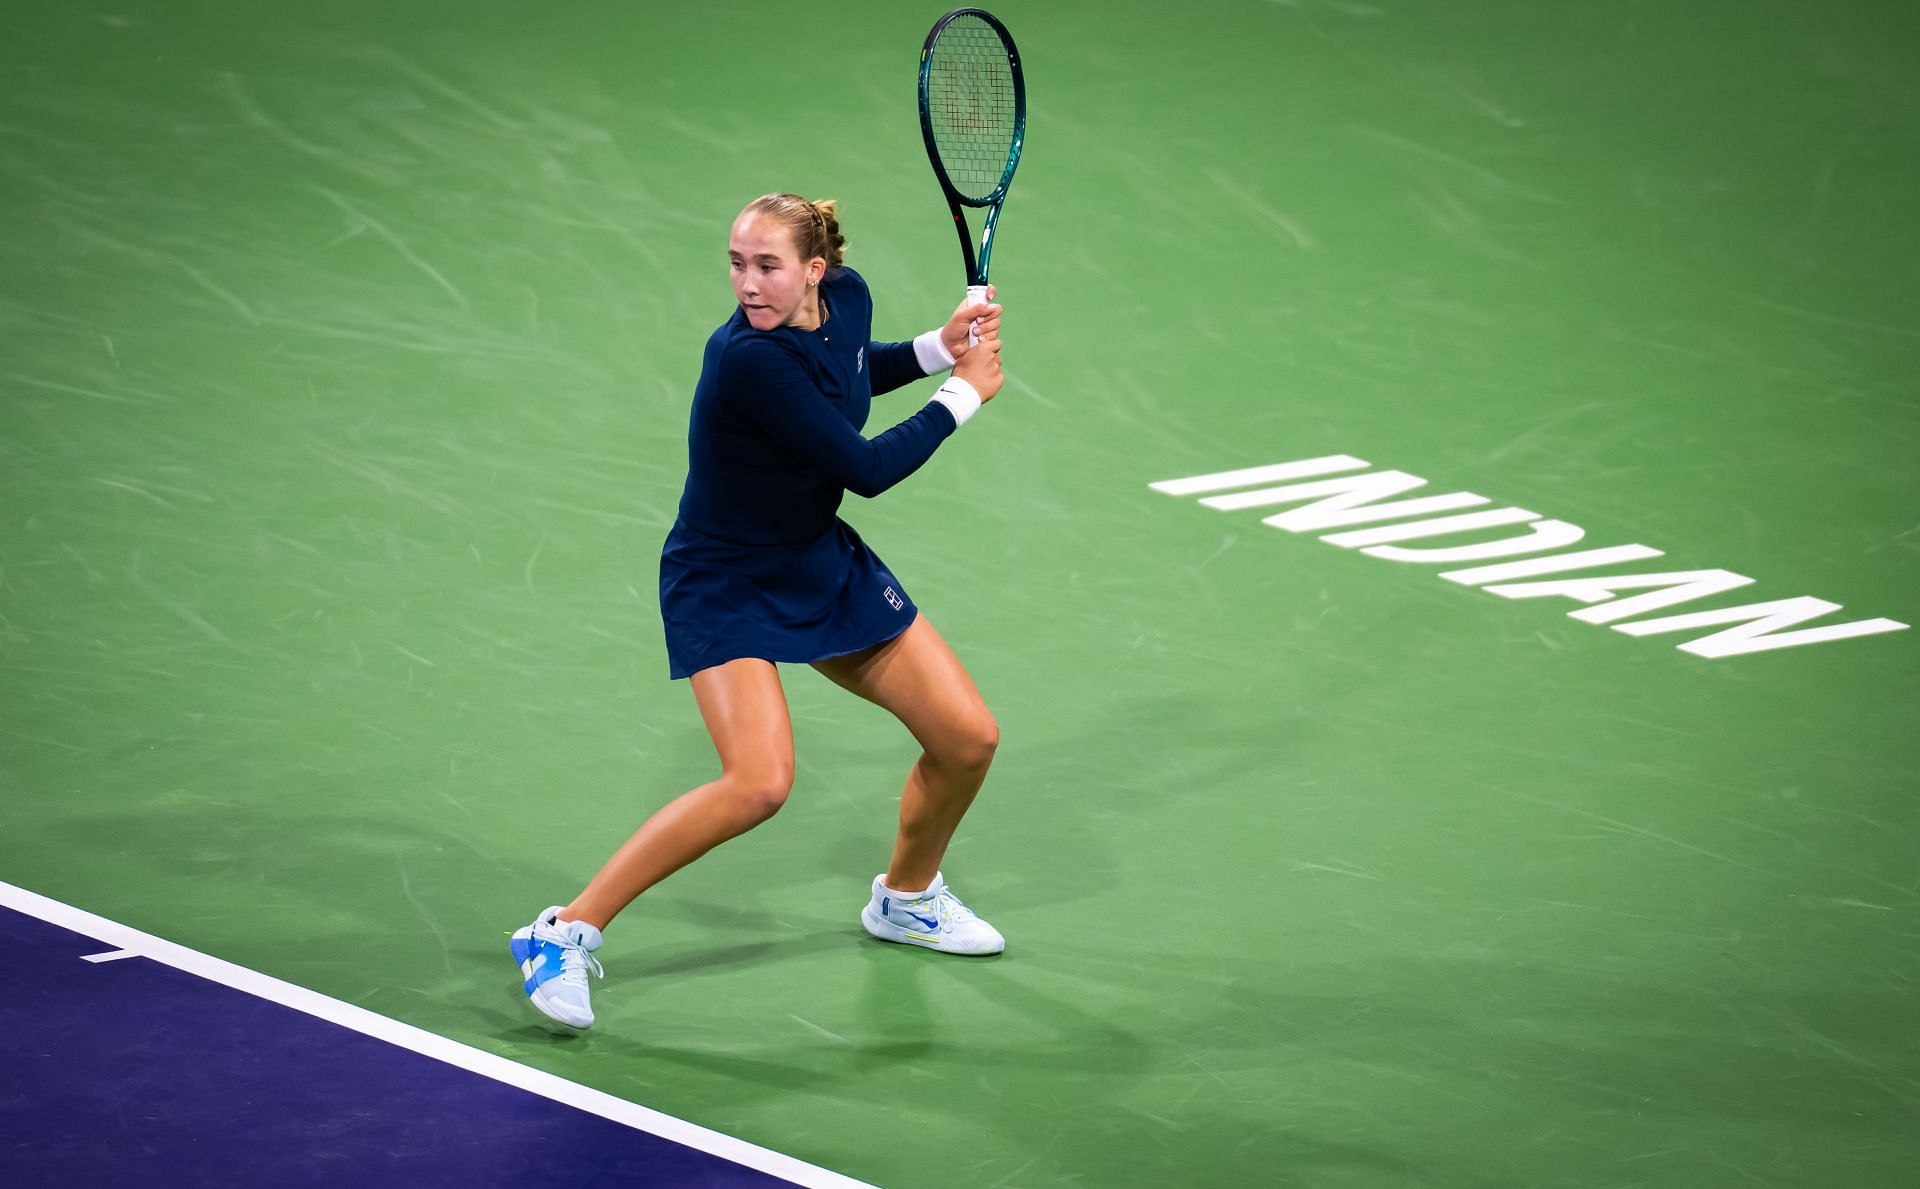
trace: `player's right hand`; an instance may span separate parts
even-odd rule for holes
[[[999,391],[1003,378],[1000,356],[1001,342],[997,334],[992,338],[984,339],[959,358],[953,373],[956,377],[967,381],[978,393],[983,403],[990,400]]]
[[[992,302],[995,291],[994,286],[988,285],[986,303],[970,304],[964,301],[958,306],[947,324],[941,328],[941,337],[949,355],[958,360],[977,340],[994,337],[998,332],[1001,308]]]

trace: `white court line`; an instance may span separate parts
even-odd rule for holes
[[[96,964],[140,956],[139,951],[131,949],[121,949],[95,954],[82,956],[83,961]]]
[[[123,953],[92,955],[89,961],[137,955],[284,1006],[522,1090],[812,1189],[874,1189],[868,1184],[685,1121],[295,985],[179,945],[13,885],[0,880],[0,905],[121,948]]]

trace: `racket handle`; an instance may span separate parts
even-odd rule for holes
[[[984,285],[969,285],[966,290],[966,304],[980,304],[988,301],[988,287]],[[979,344],[979,337],[974,326],[970,325],[968,342],[970,347]]]

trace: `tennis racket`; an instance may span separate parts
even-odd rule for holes
[[[919,71],[919,110],[923,134],[933,171],[948,201],[962,250],[967,276],[967,300],[972,304],[986,301],[990,259],[997,222],[1022,152],[1026,121],[1026,100],[1023,74],[1017,50],[1007,28],[991,14],[975,7],[949,11],[935,23],[924,44]],[[965,208],[986,209],[977,253],[965,215]]]

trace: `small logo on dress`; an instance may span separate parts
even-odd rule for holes
[[[884,597],[893,610],[900,611],[905,607],[902,597],[890,586],[884,589]]]
[[[860,347],[856,354],[856,373],[862,372],[864,365],[864,347]]]

